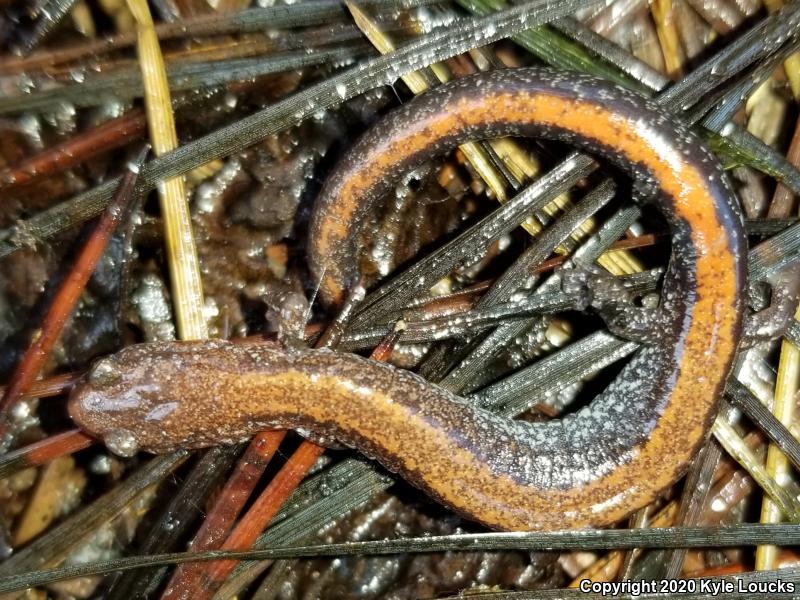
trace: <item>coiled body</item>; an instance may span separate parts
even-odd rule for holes
[[[745,240],[737,204],[714,158],[691,133],[638,96],[591,78],[520,68],[466,78],[422,95],[385,118],[355,145],[332,174],[316,206],[312,221],[310,256],[328,302],[338,302],[356,266],[356,238],[367,215],[405,171],[465,140],[507,135],[555,137],[607,157],[638,178],[645,178],[660,188],[658,203],[672,230],[672,253],[659,309],[665,326],[655,343],[642,348],[604,392],[587,407],[560,420],[534,424],[510,421],[479,409],[412,374],[352,355],[318,351],[289,352],[275,347],[209,342],[158,344],[131,347],[101,362],[70,402],[72,417],[84,428],[121,446],[158,451],[236,441],[264,428],[301,428],[355,447],[462,514],[498,529],[521,530],[608,525],[647,503],[680,476],[706,434],[739,340],[745,282]]]

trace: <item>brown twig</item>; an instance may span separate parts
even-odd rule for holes
[[[72,430],[48,437],[40,441],[10,452],[0,457],[0,479],[7,477],[12,474],[26,468],[41,466],[61,456],[73,453],[86,448],[93,444],[95,440],[79,430]]]
[[[304,441],[287,461],[235,528],[222,546],[223,550],[249,549],[283,505],[286,500],[302,481],[309,470],[324,452],[324,448],[311,442]],[[197,599],[209,598],[235,567],[238,562],[229,560],[210,563],[206,567],[206,572],[202,587],[191,592],[190,597]]]
[[[794,202],[794,194],[783,184],[779,182],[776,187],[773,197],[768,209],[767,218],[785,218],[791,215]],[[789,148],[786,155],[787,160],[794,166],[800,165],[800,118],[795,123],[795,128]]]
[[[147,145],[131,162],[111,202],[96,224],[91,235],[82,248],[72,269],[56,294],[39,330],[34,333],[34,338],[14,372],[0,402],[0,435],[4,434],[8,424],[8,410],[30,387],[39,374],[65,323],[75,307],[81,294],[97,263],[102,256],[116,227],[125,216],[130,206],[139,170],[149,150]]]
[[[229,530],[256,486],[268,464],[285,436],[286,432],[280,431],[260,433],[253,439],[221,491],[218,499],[207,515],[190,544],[190,550],[199,551],[217,548]],[[192,563],[178,566],[172,576],[162,596],[163,600],[185,597],[184,591],[198,589],[206,565]]]
[[[32,383],[27,391],[22,393],[21,399],[40,398],[55,396],[68,392],[77,381],[83,376],[83,372],[72,372],[58,375]],[[0,385],[0,395],[5,393],[6,387]]]
[[[146,127],[145,111],[137,108],[86,132],[61,142],[25,159],[15,166],[0,172],[0,188],[12,185],[24,185],[38,179],[52,175],[80,164],[141,137]]]

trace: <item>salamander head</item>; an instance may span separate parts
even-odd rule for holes
[[[208,385],[208,364],[219,359],[208,350],[218,349],[224,362],[228,342],[175,342],[134,345],[127,347],[116,354],[99,360],[72,392],[68,405],[70,415],[76,424],[87,433],[103,440],[110,450],[122,456],[130,456],[141,450],[159,453],[168,452],[180,447],[197,447],[209,445],[197,435],[192,423],[212,419],[214,414],[206,414],[209,403],[203,401],[214,396],[214,385]]]

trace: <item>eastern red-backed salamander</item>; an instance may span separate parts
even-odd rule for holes
[[[540,136],[562,140],[609,158],[637,178],[647,178],[660,188],[658,203],[672,230],[672,253],[660,305],[664,329],[653,343],[642,348],[607,389],[587,407],[562,419],[543,423],[518,422],[495,416],[410,373],[353,355],[324,351],[287,351],[274,346],[237,345],[219,341],[153,344],[130,347],[100,362],[70,400],[71,415],[84,429],[107,440],[113,449],[130,452],[140,449],[161,452],[180,447],[199,447],[237,441],[268,428],[301,428],[357,448],[460,513],[497,529],[522,530],[609,525],[649,502],[680,477],[707,432],[740,336],[745,284],[745,239],[737,203],[716,160],[686,128],[635,94],[592,78],[535,69],[516,69],[467,77],[419,96],[381,121],[356,143],[331,176],[317,204],[311,228],[310,262],[321,279],[324,296],[333,303],[340,299],[357,261],[355,241],[365,217],[408,169],[469,139],[503,136]]]

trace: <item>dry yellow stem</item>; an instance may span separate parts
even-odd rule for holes
[[[794,522],[800,522],[800,503],[779,484],[734,428],[723,419],[717,418],[713,424],[712,429],[713,435],[731,457],[735,459],[747,472],[758,485],[775,500],[781,512],[788,516]]]
[[[503,202],[508,199],[504,181],[501,175],[495,168],[481,147],[473,142],[467,142],[458,146],[471,165],[492,191],[499,201]],[[347,6],[357,26],[382,55],[394,51],[396,47],[390,38],[384,34],[372,19],[354,3],[346,1]],[[430,88],[422,72],[415,71],[402,76],[402,80],[416,96]],[[431,66],[438,79],[442,82],[450,81],[450,74],[442,64]]]
[[[780,422],[788,428],[794,424],[795,396],[800,386],[800,350],[791,342],[783,340],[782,344],[774,397],[773,413]],[[791,466],[785,455],[775,444],[770,443],[767,451],[766,470],[779,484],[783,484],[790,475]],[[756,570],[769,570],[775,568],[779,551],[778,547],[771,545],[757,546],[755,564]],[[776,523],[782,520],[782,510],[766,495],[763,499],[760,522],[765,523]],[[795,313],[795,318],[800,318],[800,309]]]
[[[682,74],[684,58],[673,13],[672,0],[652,0],[651,5],[651,11],[656,27],[657,34],[665,62],[667,73],[672,79]]]
[[[208,337],[208,329],[203,313],[204,300],[199,265],[183,178],[177,177],[161,183],[158,188],[171,281],[171,287],[178,334],[181,339],[204,339]],[[128,0],[128,6],[137,24],[137,47],[144,88],[144,97],[152,146],[156,155],[161,155],[177,147],[177,137],[163,58],[150,12],[146,0]]]
[[[77,30],[86,37],[92,38],[96,36],[96,27],[90,9],[84,0],[78,0],[74,5],[71,11],[71,18]]]

